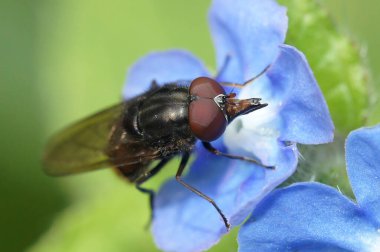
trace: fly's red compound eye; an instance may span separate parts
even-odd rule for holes
[[[190,95],[206,98],[210,98],[212,99],[216,96],[220,94],[225,94],[225,92],[223,88],[218,82],[213,79],[206,77],[200,77],[193,80],[190,85]]]
[[[221,85],[216,81],[210,78],[204,77],[199,77],[191,82],[189,91],[193,99],[190,104],[189,109],[189,125],[194,135],[202,141],[210,142],[220,137],[224,132],[228,123],[223,113],[214,100],[215,97],[221,94],[225,94],[225,92]]]

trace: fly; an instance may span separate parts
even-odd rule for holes
[[[215,202],[207,196],[181,179],[182,175],[197,140],[201,141],[206,150],[216,155],[234,159],[238,159],[258,164],[266,168],[274,168],[265,166],[251,158],[223,153],[212,146],[211,142],[219,138],[224,132],[228,124],[236,118],[267,106],[267,103],[260,103],[261,98],[237,99],[234,93],[227,94],[222,86],[232,86],[240,88],[252,82],[263,74],[268,68],[244,84],[224,83],[219,83],[214,79],[206,77],[200,77],[191,81],[189,86],[181,86],[174,82],[159,87],[154,81],[148,91],[122,103],[109,108],[76,123],[68,127],[51,138],[47,146],[44,159],[44,170],[48,175],[57,176],[66,175],[88,171],[106,167],[113,167],[124,177],[129,181],[135,184],[137,189],[149,195],[151,208],[153,212],[154,191],[141,185],[154,176],[176,155],[183,156],[175,177],[177,181],[188,189],[212,204],[223,220],[228,231],[230,227],[229,221]],[[152,162],[160,161],[152,168]]]

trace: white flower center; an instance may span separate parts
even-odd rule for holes
[[[374,252],[380,252],[380,229],[377,230],[377,235],[373,236],[373,234],[369,235],[364,235],[366,236],[361,237],[362,242],[365,244],[368,250],[365,251]]]
[[[263,103],[268,103],[268,106],[253,112],[247,115],[243,115],[236,119],[228,126],[224,135],[224,142],[231,153],[248,156],[255,157],[264,164],[271,165],[275,162],[278,151],[278,145],[277,140],[280,135],[280,127],[281,121],[278,115],[281,105],[280,103],[271,99],[270,94],[260,87],[264,85],[255,85],[258,84],[265,84],[266,79],[265,78],[259,83],[253,83],[249,86],[244,88],[238,97],[242,99],[251,98],[262,98]]]

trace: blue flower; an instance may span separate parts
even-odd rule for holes
[[[380,125],[372,128],[362,128],[351,133],[348,137],[346,143],[346,152],[347,172],[356,200],[352,201],[333,188],[319,183],[297,183],[286,188],[274,191],[259,204],[248,221],[242,227],[239,234],[239,251],[327,251],[380,251]]]
[[[243,83],[261,72],[270,64],[269,70],[258,80],[240,90],[234,89],[240,98],[260,97],[270,106],[238,118],[228,126],[225,135],[213,143],[220,149],[235,154],[253,157],[260,160],[263,164],[276,166],[276,170],[268,170],[251,163],[214,156],[198,145],[195,151],[196,156],[184,180],[215,200],[228,218],[233,226],[241,224],[252,211],[257,203],[274,188],[294,172],[297,166],[298,154],[296,143],[309,144],[318,144],[332,141],[334,128],[324,99],[304,55],[295,48],[284,44],[287,27],[286,9],[272,0],[214,0],[209,13],[209,20],[216,50],[218,73],[217,80],[221,82]],[[154,203],[155,209],[152,229],[156,243],[162,250],[177,251],[195,251],[207,249],[217,242],[226,231],[223,221],[211,205],[181,186],[173,179],[164,184],[159,191]],[[123,95],[127,99],[148,89],[153,79],[160,84],[176,81],[190,81],[199,76],[212,76],[202,63],[188,52],[181,50],[151,53],[138,61],[129,71]]]

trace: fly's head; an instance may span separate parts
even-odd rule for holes
[[[228,124],[237,117],[251,112],[269,105],[265,103],[260,103],[261,98],[237,99],[235,93],[226,94],[226,93],[221,84],[215,80],[207,77],[200,77],[193,80],[190,85],[189,91],[191,99],[189,107],[189,124],[192,131],[195,136],[202,141],[209,142],[213,141],[220,137],[224,132]]]

